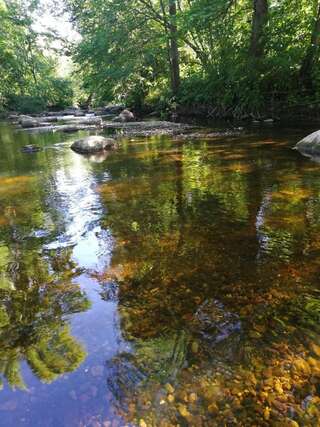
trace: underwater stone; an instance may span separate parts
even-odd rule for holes
[[[35,145],[26,145],[21,148],[21,151],[25,153],[35,153],[41,150],[41,148]]]

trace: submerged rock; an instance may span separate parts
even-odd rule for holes
[[[115,140],[110,138],[106,138],[101,136],[90,136],[76,141],[72,144],[71,149],[76,152],[82,154],[88,154],[102,152],[102,151],[114,149],[116,146]]]
[[[204,339],[214,344],[218,343],[226,339],[234,333],[238,333],[241,329],[241,325],[239,317],[237,315],[225,310],[224,306],[218,300],[206,300],[199,308],[196,315],[198,322],[198,330]]]
[[[35,153],[41,150],[41,148],[35,145],[27,145],[22,147],[21,151],[25,153]]]
[[[298,150],[300,153],[306,156],[312,156],[319,157],[320,155],[320,130],[319,130],[307,136],[297,143],[294,149]]]

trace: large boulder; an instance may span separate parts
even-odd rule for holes
[[[101,152],[108,150],[114,149],[116,146],[115,140],[110,138],[106,138],[101,136],[90,136],[76,141],[72,144],[71,149],[76,152],[82,154],[89,154]]]
[[[319,130],[307,136],[297,143],[295,147],[294,148],[300,152],[302,154],[306,156],[312,156],[319,157],[320,155],[320,130]]]
[[[30,116],[27,116],[23,115],[19,117],[19,124],[20,124],[22,128],[32,128],[41,126],[41,123],[36,119]]]
[[[24,115],[19,115],[18,119],[18,123],[21,124],[23,120],[33,120],[33,117],[32,116]]]
[[[125,109],[113,120],[116,122],[123,122],[123,123],[127,122],[131,122],[135,120],[134,114],[130,111],[126,109]]]

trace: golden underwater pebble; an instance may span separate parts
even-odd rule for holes
[[[293,361],[293,366],[296,371],[301,374],[305,375],[309,375],[311,374],[311,370],[309,365],[304,359],[300,358],[297,359]]]
[[[267,406],[264,410],[263,414],[264,418],[264,419],[268,421],[270,417],[270,415],[271,409],[268,407]]]
[[[280,394],[283,394],[283,389],[281,384],[280,381],[276,381],[275,385],[274,386],[275,391]]]
[[[170,394],[173,394],[175,390],[173,386],[169,383],[168,382],[165,386],[166,391]]]
[[[319,358],[320,356],[320,346],[316,345],[318,344],[312,343],[311,342],[310,347],[314,354],[315,353]]]
[[[307,361],[310,366],[312,367],[316,367],[320,365],[320,362],[316,360],[316,359],[312,357],[308,357]]]
[[[175,399],[173,394],[168,394],[167,399],[170,403],[174,402]]]
[[[178,406],[178,410],[181,416],[184,416],[182,417],[187,418],[191,416],[190,412],[188,411],[186,406],[182,404],[179,404]]]
[[[277,427],[299,427],[299,424],[295,421],[289,418],[285,418],[282,422],[281,420],[281,424],[276,424]]]
[[[219,409],[216,403],[213,403],[208,406],[208,411],[213,414],[215,414],[219,412]]]
[[[139,423],[139,427],[148,427],[146,423],[143,419],[140,419]]]
[[[198,398],[196,393],[191,393],[189,396],[189,401],[191,402],[195,402]]]

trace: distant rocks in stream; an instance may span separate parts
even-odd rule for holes
[[[125,105],[119,104],[121,105],[109,105],[105,106],[102,110],[103,113],[108,114],[112,114],[116,115],[119,114],[126,109]]]
[[[40,122],[34,118],[30,116],[22,115],[23,116],[19,116],[18,122],[21,126],[23,128],[31,128],[40,126]]]
[[[297,143],[294,149],[298,150],[301,154],[310,157],[320,158],[320,130],[319,130],[307,136]]]
[[[76,152],[80,154],[90,154],[97,153],[116,148],[116,144],[115,140],[111,138],[107,138],[100,136],[90,136],[76,141],[72,144],[71,149]]]
[[[131,122],[135,120],[135,118],[134,114],[130,111],[126,109],[125,109],[115,118],[114,119],[115,122],[123,122],[123,123],[127,122]]]

